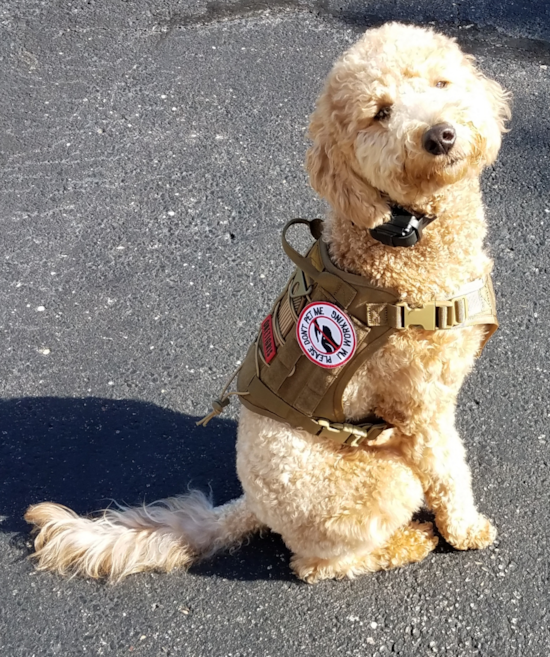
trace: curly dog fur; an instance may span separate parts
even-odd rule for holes
[[[428,332],[416,327],[395,334],[354,376],[343,397],[348,420],[358,420],[373,412],[395,426],[385,444],[368,447],[340,446],[242,408],[239,427],[237,466],[245,495],[216,509],[198,492],[138,508],[110,509],[93,518],[81,518],[65,507],[50,502],[30,507],[25,518],[37,527],[36,556],[39,568],[116,580],[134,572],[150,569],[169,570],[237,542],[265,526],[280,534],[293,554],[292,567],[297,576],[311,583],[326,578],[350,577],[423,559],[437,544],[430,523],[413,523],[412,516],[425,502],[433,510],[440,535],[457,549],[484,548],[495,539],[495,527],[476,509],[463,444],[455,427],[455,407],[460,386],[472,367],[485,329],[476,326],[453,331]],[[307,166],[313,188],[332,206],[324,236],[335,264],[393,291],[411,305],[451,296],[463,285],[490,273],[493,263],[483,249],[486,227],[479,183],[481,169],[495,161],[509,114],[507,95],[497,83],[484,77],[453,40],[430,30],[393,23],[369,31],[339,59],[330,73],[311,119]],[[412,248],[391,248],[372,240],[369,229],[389,219],[389,199],[412,210],[439,217],[425,231],[423,239]],[[456,139],[448,152],[430,152],[423,139],[428,129],[443,123],[452,125]]]

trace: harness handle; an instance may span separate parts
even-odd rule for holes
[[[319,271],[315,266],[311,259],[298,253],[289,243],[286,238],[286,234],[289,228],[294,225],[299,224],[308,225],[311,235],[317,240],[321,239],[324,220],[319,219],[309,220],[301,218],[295,218],[286,223],[283,229],[282,236],[282,245],[286,254],[297,266],[301,270],[310,278],[317,282],[323,289],[333,296],[336,301],[344,308],[348,308],[358,292],[354,288],[343,280],[331,273],[326,271]]]

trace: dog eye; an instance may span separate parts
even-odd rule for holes
[[[389,117],[391,113],[391,106],[384,106],[386,107],[382,107],[374,117],[375,122],[376,121],[381,121]]]
[[[440,88],[444,88],[448,86],[450,82],[446,81],[438,81],[435,85],[435,87]]]

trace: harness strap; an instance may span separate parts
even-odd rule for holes
[[[344,445],[355,446],[365,443],[371,445],[375,444],[379,439],[380,434],[392,426],[374,415],[369,421],[364,421],[360,424],[356,425],[348,423],[338,423],[323,419],[314,419],[305,416],[272,392],[272,391],[255,376],[248,386],[250,395],[253,399],[260,399],[268,406],[269,410],[254,405],[244,396],[240,398],[243,405],[256,413],[270,417],[278,421],[284,420],[296,428],[304,430],[314,435],[329,438],[334,442]]]
[[[297,218],[288,222],[283,229],[282,238],[282,245],[284,250],[287,255],[298,267],[302,271],[308,276],[315,281],[325,290],[331,294],[334,298],[342,307],[347,309],[355,297],[357,293],[355,289],[341,278],[327,271],[319,271],[314,265],[311,259],[298,253],[288,242],[286,238],[286,233],[291,226],[297,224],[304,224],[308,226],[313,237],[318,240],[320,238],[323,224],[322,220],[318,219],[310,221],[306,219]]]
[[[421,306],[413,308],[402,302],[396,304],[382,303],[367,303],[364,320],[367,326],[371,327],[386,326],[399,330],[407,329],[412,326],[420,327],[426,330],[446,330],[481,324],[486,324],[486,337],[480,348],[480,352],[498,326],[494,312],[494,290],[492,284],[491,277],[487,276],[483,279],[479,279],[468,284],[461,289],[458,295],[445,300],[438,300],[426,303]]]

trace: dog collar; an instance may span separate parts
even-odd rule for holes
[[[396,205],[391,205],[391,220],[369,230],[371,235],[376,240],[387,246],[400,247],[410,247],[416,244],[422,238],[423,228],[431,223],[436,217],[414,214],[403,208]]]

